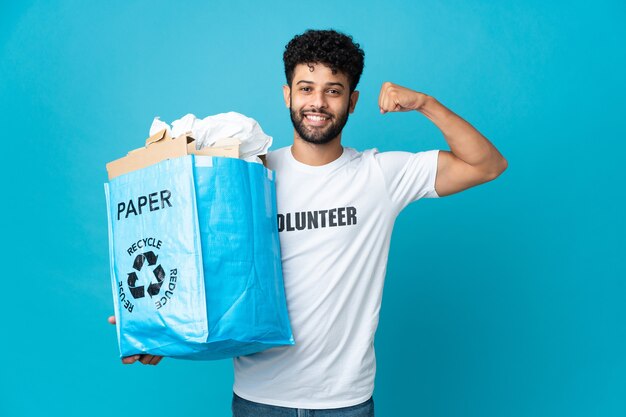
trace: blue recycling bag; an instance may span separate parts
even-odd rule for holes
[[[233,158],[188,155],[163,161],[151,166],[113,178],[105,187],[108,207],[111,272],[118,339],[121,357],[142,353],[192,359],[217,359],[251,354],[265,349],[294,343],[287,313],[282,274],[276,212],[274,174],[262,165]]]

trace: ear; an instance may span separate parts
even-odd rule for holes
[[[290,108],[290,87],[287,85],[283,85],[283,93],[285,104],[287,108]]]
[[[357,103],[359,96],[359,91],[356,91],[355,89],[355,91],[351,93],[350,97],[349,108],[349,113],[353,113]]]

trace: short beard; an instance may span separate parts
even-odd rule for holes
[[[332,118],[330,126],[326,130],[313,132],[307,130],[304,124],[304,114],[303,110],[298,113],[292,110],[290,105],[290,115],[293,126],[300,138],[307,142],[312,144],[321,145],[329,143],[341,133],[348,120],[349,114],[348,110],[334,122],[332,122],[334,118],[332,115],[319,109],[311,109],[309,111],[326,115]]]

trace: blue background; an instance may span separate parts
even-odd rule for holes
[[[335,2],[266,2],[220,1],[179,4],[149,1],[56,1],[18,2],[2,0],[0,7],[0,117],[2,134],[2,280],[0,286],[0,309],[3,313],[0,379],[0,415],[5,416],[142,416],[189,415],[229,416],[232,377],[232,361],[196,362],[165,360],[157,367],[122,366],[117,356],[115,331],[105,320],[112,311],[104,194],[105,164],[142,144],[154,115],[170,122],[190,111],[201,117],[232,110],[254,117],[274,140],[274,148],[291,144],[292,128],[282,101],[282,50],[288,39],[308,28],[335,28],[352,34],[367,52],[360,101],[344,133],[345,146],[414,151],[447,147],[439,131],[419,113],[378,115],[377,98],[381,83],[388,80],[433,95],[472,123],[497,145],[509,162],[509,170],[492,183],[440,200],[424,200],[408,207],[398,219],[394,233],[377,341],[378,372],[375,395],[378,416],[626,416],[626,352],[624,178],[621,164],[626,147],[626,88],[623,73],[626,60],[626,5],[622,1],[514,2],[464,1],[362,1],[346,5]]]

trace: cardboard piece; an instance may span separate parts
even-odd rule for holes
[[[147,138],[145,147],[133,150],[123,157],[106,164],[109,180],[124,174],[141,169],[165,160],[193,154],[195,155],[214,156],[238,158],[240,141],[235,138],[227,138],[217,141],[214,146],[197,150],[194,138],[188,133],[181,135],[176,138],[172,139],[165,129],[164,129]]]

